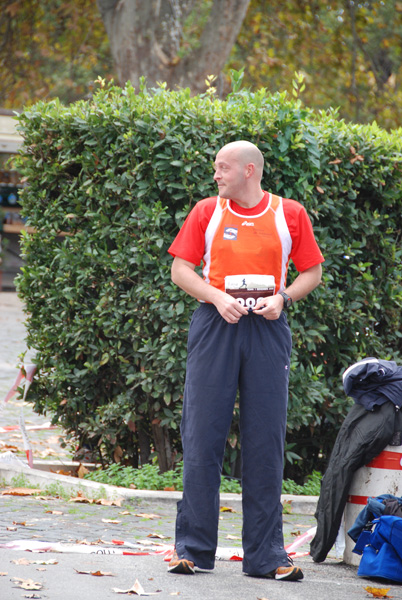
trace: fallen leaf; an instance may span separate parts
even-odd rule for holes
[[[112,500],[102,499],[96,500],[96,504],[102,505],[105,506],[114,506],[121,507],[121,505],[124,499],[122,498],[118,498],[120,499]],[[132,514],[127,511],[126,514],[127,514]],[[126,513],[119,513],[121,514],[125,514]]]
[[[73,498],[70,498],[69,502],[76,503],[84,503],[93,504],[95,501],[93,499],[89,499],[83,496],[79,493],[77,497]]]
[[[236,513],[236,511],[231,507],[221,506],[220,508],[220,512],[225,512]]]
[[[63,512],[61,511],[51,510],[47,510],[49,511],[45,511],[47,515],[48,514],[59,515],[63,515]]]
[[[369,587],[369,586],[364,588],[367,592],[373,595],[373,597],[380,598],[391,598],[393,597],[387,595],[389,591],[392,588],[379,588]]]
[[[28,496],[33,495],[41,492],[42,490],[38,489],[24,488],[13,488],[6,490],[2,491],[2,495]]]
[[[163,535],[154,533],[152,533],[147,535],[148,538],[163,539],[171,539]]]
[[[100,577],[101,576],[115,576],[114,574],[110,572],[94,571],[80,571],[76,569],[73,569],[77,572],[75,573],[89,575]]]
[[[147,519],[157,519],[162,518],[158,515],[154,514],[140,513],[136,513],[134,516]]]
[[[127,510],[123,511],[118,513],[121,515],[131,515],[131,512]]]
[[[299,530],[295,531],[293,531],[289,534],[296,537],[301,535],[301,531]]]
[[[41,590],[43,586],[39,582],[35,582],[31,579],[26,580],[19,578],[12,578],[12,582],[13,580],[17,585],[17,587],[28,590]]]
[[[84,476],[90,472],[84,465],[80,464],[78,470],[77,469],[77,474],[79,478],[84,478]]]
[[[17,531],[17,527],[11,527],[9,526],[5,529],[8,531]]]
[[[54,450],[49,448],[45,450],[40,452],[39,456],[43,459],[48,457],[51,456],[58,456],[58,452],[57,452]]]
[[[13,525],[26,526],[26,522],[19,522],[13,521]]]
[[[106,519],[102,519],[101,521],[105,523],[118,524],[122,522],[118,520]]]
[[[142,596],[146,596],[155,595],[160,592],[149,593],[145,592],[142,586],[137,579],[132,587],[126,590],[122,590],[118,588],[112,588],[114,592],[122,594],[130,594]]]
[[[228,534],[226,537],[226,539],[235,540],[241,540],[242,538],[240,537]]]
[[[11,562],[18,565],[30,565],[31,563],[32,562],[25,558],[19,558],[21,559],[12,560]]]
[[[7,576],[8,574],[8,572],[0,572],[0,576]]]

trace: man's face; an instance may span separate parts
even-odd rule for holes
[[[218,153],[214,164],[215,170],[214,179],[218,186],[220,196],[229,199],[235,199],[243,191],[246,180],[246,167],[242,164],[237,155],[237,152],[232,149],[223,148]]]

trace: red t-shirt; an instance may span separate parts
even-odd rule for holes
[[[232,201],[217,197],[212,197],[199,201],[188,215],[180,231],[169,249],[169,253],[197,265],[202,261],[204,280],[224,291],[224,276],[246,273],[275,275],[276,291],[280,291],[286,287],[286,276],[289,259],[292,259],[297,270],[300,272],[325,261],[315,240],[311,222],[304,207],[294,200],[280,198],[266,192],[258,205],[250,209],[243,208]]]

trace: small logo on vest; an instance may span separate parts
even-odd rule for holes
[[[243,222],[242,225],[243,226],[253,226],[255,225],[254,222],[248,222],[247,220]]]
[[[238,229],[235,227],[226,227],[224,228],[223,239],[230,240],[237,240]]]

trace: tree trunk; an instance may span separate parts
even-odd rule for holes
[[[185,20],[192,11],[199,11],[203,0],[150,0],[146,2],[139,0],[96,0],[108,35],[120,85],[129,81],[138,89],[140,77],[145,75],[148,86],[153,86],[160,82],[166,82],[169,89],[189,86],[194,94],[203,92],[206,88],[205,80],[208,75],[219,75],[226,62],[244,19],[250,0],[214,0],[203,28],[196,48],[192,47],[183,57],[178,52],[183,50],[182,36]]]
[[[153,418],[151,421],[152,423],[152,430],[154,446],[158,456],[159,473],[163,473],[173,468],[173,463],[171,446],[169,436],[169,432],[166,426],[161,427],[159,421]]]
[[[150,439],[147,433],[140,428],[138,431],[138,441],[140,458],[140,462],[141,466],[149,463],[150,461],[151,448],[150,447]]]

